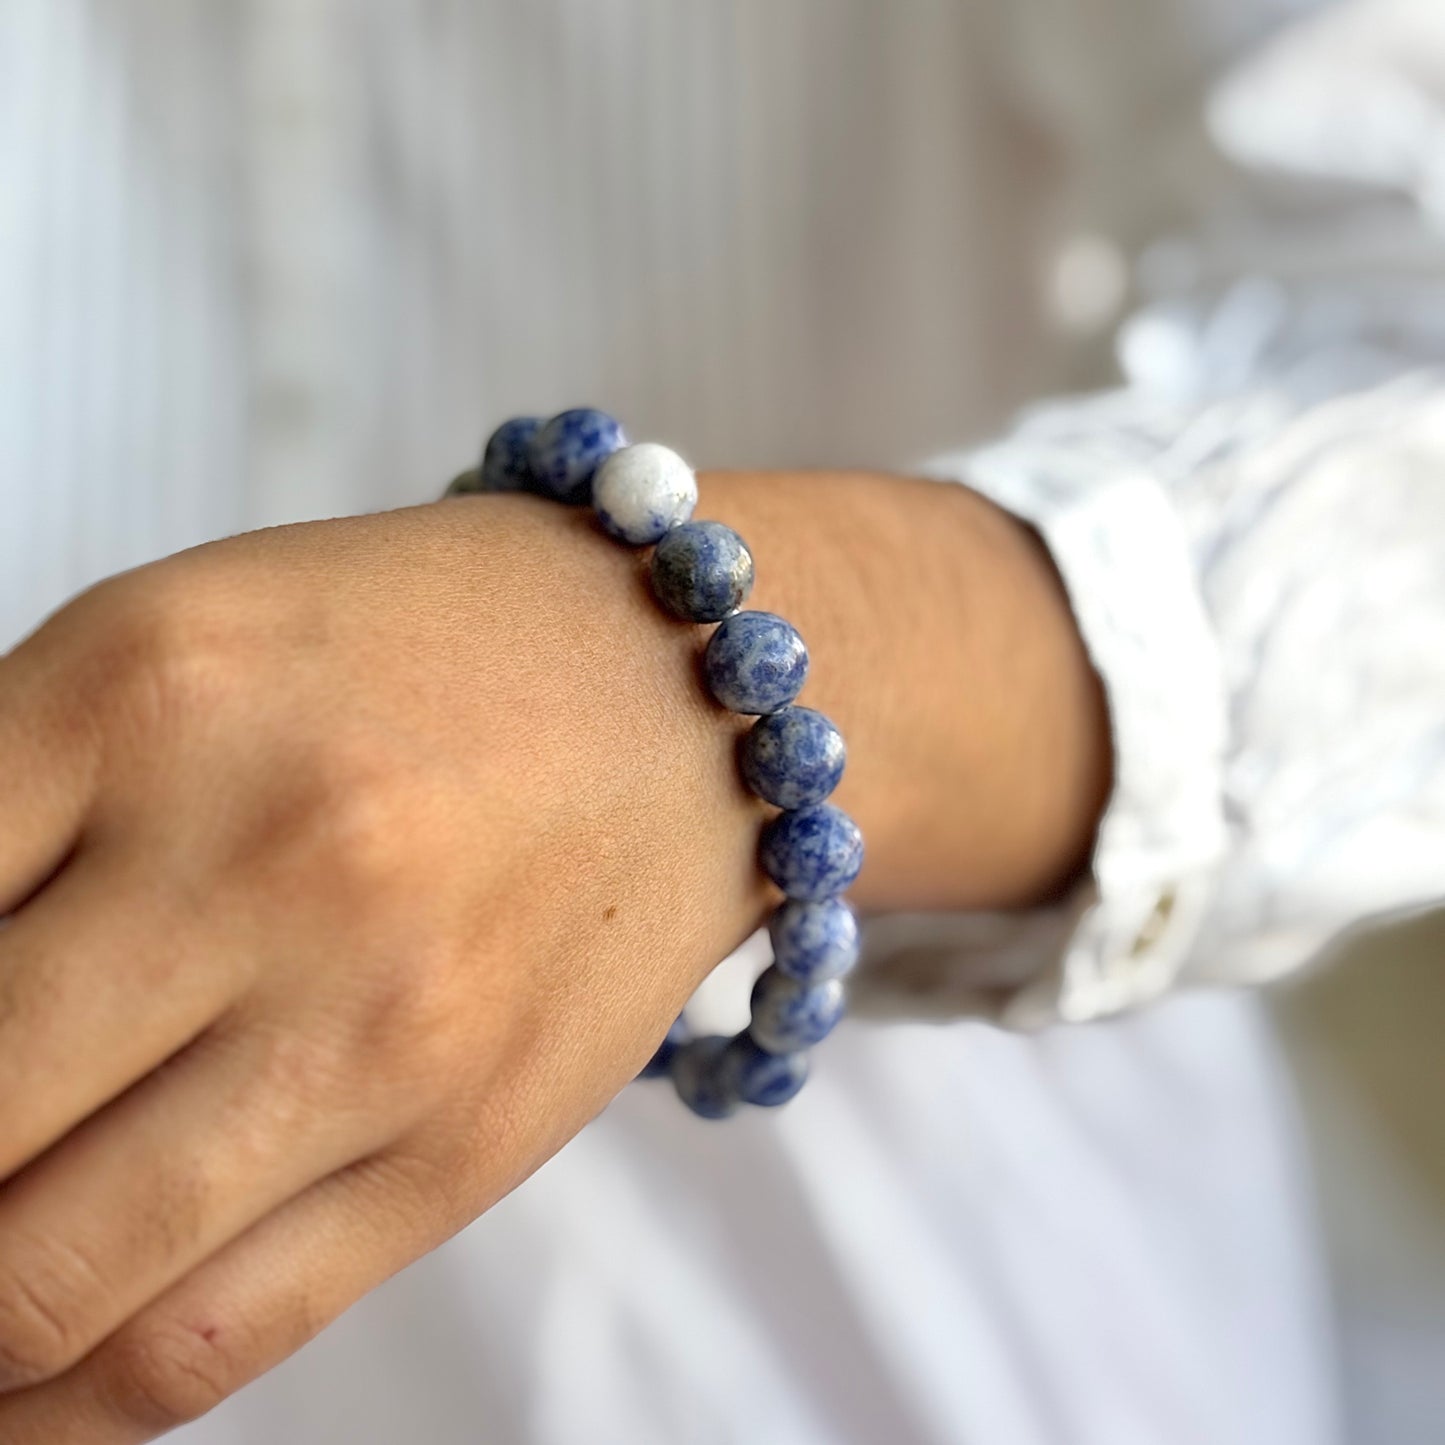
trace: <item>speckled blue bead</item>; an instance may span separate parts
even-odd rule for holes
[[[843,1014],[846,1000],[844,986],[838,978],[811,985],[804,984],[783,974],[772,966],[758,978],[752,993],[752,1016],[748,1034],[761,1050],[771,1054],[784,1055],[813,1046],[829,1034]]]
[[[604,412],[591,408],[574,408],[552,417],[541,426],[532,438],[529,449],[529,464],[535,489],[545,495],[567,503],[582,504],[590,500],[591,483],[598,468],[611,454],[627,443],[621,424]]]
[[[760,1048],[750,1036],[742,1034],[734,1038],[729,1045],[730,1065],[739,1095],[745,1102],[762,1107],[777,1107],[794,1097],[806,1082],[809,1068],[807,1056],[801,1052],[769,1053]]]
[[[856,966],[860,950],[860,940],[857,919],[850,906],[841,899],[830,898],[819,902],[790,900],[776,910],[768,924],[775,966],[784,974],[802,983],[811,984],[846,975]]]
[[[796,809],[822,802],[834,791],[843,773],[846,759],[844,740],[835,725],[824,715],[807,707],[789,706],[760,719],[743,739],[740,748],[740,764],[745,781],[758,796],[784,809]]]
[[[861,834],[855,822],[839,808],[826,803],[799,810],[783,812],[763,829],[759,859],[765,872],[789,898],[816,902],[843,892],[856,878],[862,866],[864,848]]]
[[[804,685],[808,668],[808,652],[799,633],[788,623],[772,613],[747,610],[728,617],[717,627],[705,651],[704,670],[710,691],[721,705],[741,714],[767,714],[789,704]]]
[[[477,491],[490,492],[528,489],[532,484],[530,449],[532,441],[543,424],[541,418],[524,416],[510,419],[497,428],[487,441],[477,479]]]
[[[736,1110],[741,1102],[734,1057],[729,1051],[730,1040],[722,1036],[706,1036],[681,1044],[672,1056],[671,1075],[675,1090],[684,1104],[697,1115],[711,1119],[725,1118]]]
[[[742,538],[728,526],[714,521],[689,521],[670,530],[658,543],[651,561],[651,580],[654,594],[665,609],[681,619],[702,623],[720,621],[741,606],[751,591],[754,579],[754,560]]]
[[[679,1017],[673,1024],[649,1061],[642,1070],[638,1077],[647,1079],[667,1076],[670,1072],[672,1061],[678,1047],[687,1040],[688,1032],[684,1019]]]

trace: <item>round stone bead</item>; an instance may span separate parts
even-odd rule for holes
[[[849,905],[837,897],[816,902],[790,900],[776,910],[768,925],[776,966],[780,972],[804,984],[814,984],[849,973],[857,963],[860,947],[857,919]]]
[[[750,594],[754,579],[754,558],[738,533],[717,521],[688,521],[672,529],[659,541],[650,563],[653,592],[664,609],[681,618],[698,623],[720,621],[736,610]]]
[[[841,733],[825,715],[802,706],[790,706],[761,718],[743,739],[740,751],[741,771],[750,788],[763,799],[785,809],[797,809],[824,801],[836,787],[843,773],[847,753]]]
[[[696,505],[698,493],[694,472],[674,450],[656,443],[640,443],[617,450],[600,465],[592,483],[592,502],[600,522],[610,535],[638,547],[656,542],[672,528],[689,519]]]
[[[736,1110],[741,1101],[733,1055],[729,1051],[730,1039],[722,1036],[707,1036],[682,1043],[672,1056],[671,1073],[675,1090],[684,1104],[697,1115],[711,1119],[725,1118]]]
[[[752,1019],[747,1032],[755,1044],[768,1054],[785,1055],[815,1045],[829,1034],[844,1012],[846,997],[842,980],[833,979],[812,985],[800,983],[771,967],[758,978],[752,993]]]
[[[745,1102],[762,1107],[777,1107],[796,1095],[806,1081],[809,1068],[807,1054],[800,1052],[771,1054],[764,1051],[745,1033],[734,1038],[729,1045],[730,1063],[738,1093]]]
[[[648,1079],[662,1077],[670,1073],[672,1061],[678,1047],[686,1041],[688,1036],[685,1020],[679,1017],[673,1024],[648,1063],[644,1067],[638,1077]]]
[[[492,434],[486,443],[480,468],[469,475],[476,483],[465,490],[484,492],[525,490],[531,487],[530,446],[542,423],[542,418],[522,416],[503,422]]]
[[[627,442],[622,426],[608,414],[592,408],[577,408],[562,412],[543,423],[532,438],[529,447],[529,463],[534,489],[542,494],[567,503],[582,504],[589,500],[593,478],[600,465]]]
[[[710,691],[721,705],[741,714],[767,714],[789,704],[804,685],[808,668],[808,652],[800,635],[790,624],[770,612],[744,611],[724,619],[710,639],[704,657],[704,671]]]
[[[765,872],[789,898],[810,901],[821,901],[844,891],[856,878],[862,866],[864,848],[861,834],[855,822],[839,808],[827,803],[782,813],[763,828],[759,860]]]

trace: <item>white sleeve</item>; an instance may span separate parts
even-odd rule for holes
[[[1037,411],[1003,443],[939,463],[935,474],[967,482],[1035,525],[1049,546],[1108,694],[1116,760],[1116,785],[1100,828],[1090,875],[1057,907],[1016,915],[890,915],[867,922],[868,960],[856,993],[865,1012],[981,1012],[1018,1026],[1095,1017],[1147,1002],[1180,981],[1260,982],[1306,962],[1350,922],[1445,896],[1445,377],[1424,374],[1305,407],[1254,394],[1190,407],[1150,403],[1131,392]],[[996,987],[1012,969],[1019,987]]]

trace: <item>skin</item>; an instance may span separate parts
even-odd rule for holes
[[[772,900],[753,856],[765,809],[739,785],[732,751],[746,724],[706,701],[696,665],[707,630],[669,621],[646,594],[644,557],[600,537],[585,513],[507,495],[252,534],[185,553],[92,589],[0,663],[0,909],[12,915],[0,937],[0,1437],[10,1445],[118,1445],[145,1440],[203,1412],[294,1350],[365,1292],[482,1213],[548,1158],[634,1076],[702,976],[759,923]],[[1049,897],[1083,865],[1110,779],[1105,707],[1052,567],[1032,534],[964,489],[876,476],[705,476],[699,513],[732,523],[753,545],[761,581],[749,605],[781,611],[809,638],[815,665],[803,700],[833,715],[850,741],[850,767],[836,799],[860,820],[871,851],[853,897],[862,908],[1023,906]]]

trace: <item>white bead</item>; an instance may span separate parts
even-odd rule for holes
[[[689,519],[698,500],[695,473],[677,453],[658,443],[641,443],[621,448],[610,456],[596,472],[591,499],[601,524],[610,534],[634,546],[657,542],[669,529]]]

